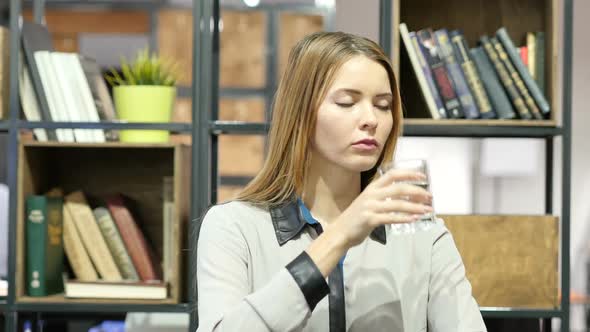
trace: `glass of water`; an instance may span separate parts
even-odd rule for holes
[[[415,171],[422,173],[426,176],[426,179],[406,181],[402,182],[405,183],[415,185],[420,187],[432,193],[430,187],[430,177],[428,169],[427,161],[423,159],[408,159],[406,160],[396,160],[389,162],[383,164],[378,170],[380,175],[384,174],[388,171],[394,169],[399,169]],[[419,231],[424,231],[429,229],[438,221],[434,212],[428,212],[421,216],[421,217],[418,221],[409,223],[395,223],[391,225],[395,234],[413,234]]]

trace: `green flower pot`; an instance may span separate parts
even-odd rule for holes
[[[176,95],[176,87],[166,86],[132,85],[130,86],[118,86],[114,87],[114,102],[118,117],[121,121],[134,122],[157,123],[170,123],[174,102]],[[120,130],[119,137],[121,142],[148,143],[160,143],[169,141],[169,131],[157,130]]]

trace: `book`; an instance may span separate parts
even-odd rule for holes
[[[137,281],[139,278],[136,270],[124,244],[117,228],[108,210],[103,207],[98,207],[92,210],[103,236],[119,270],[125,280],[132,280]]]
[[[141,280],[145,281],[162,280],[162,275],[161,266],[155,255],[154,251],[143,234],[135,217],[127,206],[129,201],[119,194],[114,194],[105,198],[106,205],[110,212],[116,224],[120,234]]]
[[[444,61],[442,60],[431,29],[423,29],[416,33],[419,41],[425,51],[424,54],[425,58],[431,69],[433,77],[445,107],[448,118],[464,118],[465,116],[459,100],[456,94],[455,89],[446,69]]]
[[[536,64],[536,58],[535,60],[536,52],[536,38],[534,33],[532,32],[527,32],[526,36],[527,58],[527,67],[529,72],[535,81],[537,81]]]
[[[163,207],[162,205],[163,213],[163,277],[164,281],[169,282],[173,279],[176,273],[173,268],[174,255],[178,252],[173,248],[178,247],[177,241],[174,241],[174,236],[176,224],[174,221],[176,217],[175,201],[174,196],[174,177],[170,176],[165,176],[163,179],[163,188],[162,195]]]
[[[506,52],[506,50],[496,37],[493,37],[489,40],[496,51],[500,60],[505,67],[519,93],[522,97],[528,109],[532,115],[533,119],[544,119],[540,112],[537,106],[531,96],[521,77],[513,65]]]
[[[493,108],[496,114],[499,119],[512,119],[516,117],[516,115],[511,103],[495,71],[491,62],[482,47],[480,46],[471,49],[470,53],[478,71],[480,77],[488,95]]]
[[[60,197],[52,197],[41,195],[28,195],[26,199],[26,268],[27,295],[34,297],[40,297],[62,292],[61,275],[63,271],[63,244],[62,240],[63,222],[63,217],[62,213],[63,205],[63,199]]]
[[[9,37],[9,31],[7,28],[0,26],[0,119],[8,118],[9,112],[9,80],[10,76],[9,57],[10,52]]]
[[[19,52],[21,59],[19,66],[19,95],[22,108],[25,118],[29,121],[42,121],[41,111],[35,93],[32,83],[31,77],[28,66],[24,59],[23,51],[21,49]],[[49,137],[48,132],[44,129],[37,128],[32,130],[37,141],[48,141]]]
[[[50,35],[46,27],[40,24],[27,21],[22,22],[22,29],[21,33],[22,37],[22,47],[24,52],[26,64],[30,74],[32,84],[38,104],[42,120],[45,121],[53,121],[50,111],[46,95],[41,79],[38,66],[34,56],[35,52],[42,50],[51,51],[54,49],[53,48]],[[56,130],[47,130],[47,135],[49,140],[56,140],[57,138]],[[59,131],[61,136],[63,136],[62,131]]]
[[[507,62],[515,67],[516,74],[512,76],[517,77],[521,77],[522,85],[528,95],[525,97],[530,108],[533,109],[533,114],[541,119],[549,116],[550,111],[550,107],[541,90],[535,81],[531,76],[525,65],[522,61],[505,27],[501,27],[496,33],[497,38],[501,44],[496,46],[498,49],[503,48],[507,56],[511,60]],[[533,105],[536,107],[538,104],[538,108],[534,108]]]
[[[518,48],[518,53],[521,59],[521,60],[527,69],[528,71],[528,49],[526,46],[522,46]]]
[[[497,74],[501,82],[517,112],[520,118],[527,120],[533,118],[523,99],[515,85],[514,81],[501,61],[488,36],[481,36],[480,42],[485,52]]]
[[[66,298],[83,298],[106,299],[130,299],[159,300],[166,299],[168,294],[168,288],[166,283],[162,282],[149,282],[121,281],[117,282],[101,281],[90,282],[70,280],[65,276],[63,281]]]
[[[99,274],[102,279],[110,281],[121,281],[122,277],[117,267],[113,257],[108,247],[84,195],[81,191],[76,191],[69,194],[65,197],[65,205],[70,213],[82,240],[82,242]]]
[[[423,96],[431,116],[434,119],[446,118],[446,112],[443,107],[442,111],[436,104],[433,94],[433,91],[438,94],[436,88],[433,90],[427,80],[429,75],[431,82],[433,77],[430,73],[430,68],[424,63],[420,63],[416,50],[413,45],[412,36],[415,38],[415,33],[410,33],[405,23],[400,23],[400,34],[406,51],[411,63]]]
[[[86,79],[87,84],[83,86],[84,97],[88,106],[98,115],[100,121],[106,121],[113,122],[117,120],[113,102],[99,66],[95,59],[88,57],[89,56],[78,55],[80,66]],[[114,130],[109,130],[104,133],[108,141],[118,141],[118,131]],[[91,106],[89,100],[92,97],[94,107]]]
[[[436,109],[441,118],[446,118],[448,117],[443,103],[433,78],[432,73],[429,66],[426,62],[424,55],[425,50],[419,42],[415,32],[410,32],[410,38],[412,42],[416,56],[424,74],[429,90],[434,100]]]
[[[535,52],[534,56],[535,60],[535,74],[534,79],[538,86],[543,96],[546,92],[545,75],[545,33],[541,31],[535,32]]]
[[[434,37],[440,51],[441,57],[444,61],[448,72],[460,102],[466,118],[473,119],[481,117],[478,109],[469,86],[468,85],[460,65],[458,62],[453,49],[447,29],[439,29],[434,32]]]
[[[34,61],[36,62],[38,71],[50,114],[51,119],[56,122],[70,122],[69,116],[66,112],[66,107],[62,95],[62,91],[59,86],[59,82],[57,78],[56,70],[53,64],[50,51],[43,50],[34,52]],[[56,129],[57,139],[61,142],[75,142],[74,130],[70,129]]]
[[[63,212],[64,219],[63,226],[63,234],[64,248],[67,259],[69,262],[75,276],[78,281],[94,281],[98,280],[98,275],[85,248],[72,216],[68,209],[64,207]]]
[[[450,33],[452,43],[457,60],[461,66],[465,77],[474,97],[478,108],[479,114],[482,119],[492,119],[497,117],[495,112],[492,107],[487,93],[480,78],[479,74],[469,52],[468,46],[464,36],[460,31],[455,30]]]

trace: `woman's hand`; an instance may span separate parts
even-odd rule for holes
[[[418,186],[406,183],[413,181],[426,180],[425,174],[413,171],[392,169],[367,186],[364,190],[351,204],[332,224],[331,231],[338,232],[342,234],[348,248],[358,245],[368,236],[375,227],[386,224],[415,222],[424,214],[432,211],[432,195],[426,190]]]
[[[417,186],[405,183],[406,182],[426,179],[425,175],[414,171],[392,169],[378,179],[369,184],[364,190],[337,219],[331,223],[325,230],[306,250],[324,277],[328,276],[339,260],[349,248],[360,244],[371,232],[376,226],[395,223],[405,223],[417,221],[424,214],[432,211],[431,205],[432,197],[428,191]]]

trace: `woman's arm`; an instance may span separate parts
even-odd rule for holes
[[[471,285],[466,277],[463,263],[450,232],[445,228],[441,235],[436,238],[433,245],[429,291],[428,314],[429,331],[438,332],[482,332],[487,331],[482,318],[478,305],[472,295]]]
[[[249,251],[246,241],[234,221],[223,212],[222,207],[213,207],[207,213],[202,224],[198,243],[197,266],[199,332],[220,331],[293,331],[301,328],[311,315],[313,308],[329,291],[326,281],[306,253],[302,253],[287,266],[274,275],[266,286],[252,293],[248,280],[247,256]]]

